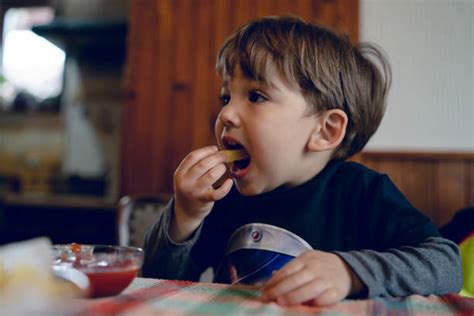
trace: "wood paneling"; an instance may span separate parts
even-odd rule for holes
[[[469,206],[474,206],[474,153],[442,153],[412,152],[364,152],[351,159],[370,167],[380,172],[388,174],[393,181],[411,202],[416,207],[427,214],[439,227],[446,224],[452,217],[457,210]]]
[[[173,171],[188,152],[214,142],[213,127],[220,106],[218,101],[219,81],[214,69],[216,54],[224,39],[239,25],[258,16],[291,14],[302,16],[305,20],[322,24],[348,34],[352,40],[357,41],[359,24],[359,0],[165,0],[130,0],[130,14],[126,86],[128,99],[124,111],[122,153],[122,194],[137,194],[145,192],[171,192]]]
[[[436,173],[438,178],[434,192],[437,196],[436,214],[435,219],[438,222],[442,224],[449,221],[456,210],[467,202],[467,191],[465,187],[465,176],[467,176],[466,169],[466,163],[461,161],[446,161],[437,164],[437,169]]]

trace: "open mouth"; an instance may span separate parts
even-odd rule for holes
[[[251,161],[250,155],[248,156],[250,157],[239,160],[237,160],[231,163],[231,172],[233,176],[237,177],[241,177],[245,175]],[[231,150],[243,150],[248,153],[244,146],[243,146],[234,140],[229,138],[225,138],[224,137],[223,142],[225,148]]]

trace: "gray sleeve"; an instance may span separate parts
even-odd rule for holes
[[[462,286],[462,275],[461,262],[457,245],[449,240],[438,237],[430,237],[415,247],[409,246],[389,250],[382,252],[367,250],[344,252],[334,252],[344,259],[366,286],[368,297],[385,296],[385,297],[406,296],[413,294],[426,295],[432,294],[441,295],[452,292],[459,292]]]
[[[174,242],[170,237],[168,231],[171,220],[174,215],[174,204],[172,199],[166,207],[157,220],[148,232],[146,236],[144,245],[145,257],[142,272],[142,276],[146,277],[170,279],[189,280],[197,281],[201,271],[198,270],[191,257],[191,251],[200,235],[202,224],[189,239],[183,242],[179,243]]]

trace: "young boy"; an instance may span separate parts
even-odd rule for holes
[[[174,174],[174,198],[148,234],[145,243],[146,256],[142,275],[151,277],[196,280],[207,267],[218,268],[229,253],[229,242],[240,228],[253,223],[266,225],[275,231],[283,231],[311,246],[273,274],[262,288],[262,301],[275,301],[283,305],[305,303],[324,305],[349,297],[397,296],[439,294],[459,291],[463,282],[457,245],[440,237],[436,228],[427,217],[412,207],[387,177],[358,164],[343,161],[361,150],[378,127],[384,113],[390,73],[383,56],[372,46],[353,47],[348,40],[322,28],[291,17],[268,17],[251,22],[237,29],[225,42],[217,57],[217,69],[222,78],[221,101],[223,106],[216,121],[216,135],[220,149],[240,149],[249,157],[228,165],[231,178],[217,182],[226,172],[226,155],[215,146],[197,149],[184,158]],[[381,70],[365,55],[373,55],[381,66]],[[251,233],[255,242],[260,241],[261,235]],[[235,278],[236,271],[234,266],[229,273]]]

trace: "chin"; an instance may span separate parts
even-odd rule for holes
[[[252,189],[246,188],[242,188],[238,186],[236,186],[237,189],[241,195],[246,196],[251,196],[258,195],[259,193],[259,192]]]
[[[244,196],[252,196],[257,195],[264,192],[262,191],[264,190],[259,190],[254,186],[250,183],[242,184],[244,183],[239,183],[239,181],[234,180],[236,189]]]
[[[256,184],[252,182],[248,182],[238,181],[234,179],[234,183],[236,188],[239,192],[241,194],[244,196],[253,196],[265,193],[270,191],[274,189],[275,188],[270,188],[260,187],[256,185]]]

